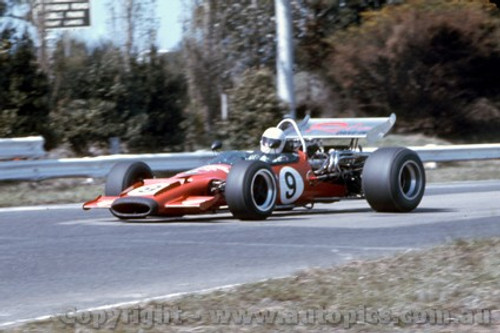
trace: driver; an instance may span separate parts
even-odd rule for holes
[[[295,156],[288,156],[292,154],[283,153],[284,148],[286,143],[286,139],[285,134],[282,130],[276,127],[273,127],[266,129],[261,138],[260,143],[260,152],[255,152],[254,154],[250,155],[248,159],[253,160],[260,160],[264,162],[273,164],[276,163],[285,163],[295,159]]]
[[[282,153],[285,145],[285,136],[284,132],[280,129],[275,127],[267,128],[263,134],[260,141],[260,149],[263,153],[268,154],[273,154],[277,155]]]

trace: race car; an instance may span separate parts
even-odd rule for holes
[[[284,118],[276,127],[266,130],[260,141],[260,150],[252,152],[242,151],[229,151],[220,153],[206,165],[165,178],[155,178],[149,166],[142,162],[122,162],[115,165],[108,175],[105,187],[105,194],[85,203],[83,209],[106,208],[115,216],[121,219],[132,219],[161,216],[168,217],[178,217],[188,214],[202,214],[229,211],[236,218],[242,220],[264,220],[276,210],[285,210],[303,206],[310,208],[316,203],[331,203],[346,199],[365,199],[374,210],[380,212],[410,212],[418,206],[423,196],[426,182],[424,169],[420,158],[414,151],[401,147],[380,148],[372,153],[365,153],[359,143],[360,138],[373,142],[385,136],[394,125],[396,118],[394,114],[386,118],[305,118],[299,125],[294,119]]]

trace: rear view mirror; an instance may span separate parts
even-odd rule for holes
[[[217,140],[213,141],[213,142],[211,146],[211,150],[213,151],[217,151],[221,149],[223,144],[222,143],[220,140]]]

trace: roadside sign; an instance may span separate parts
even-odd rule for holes
[[[71,28],[90,27],[90,0],[43,0],[43,12],[46,29],[56,29]]]

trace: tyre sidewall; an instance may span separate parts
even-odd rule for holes
[[[243,220],[261,220],[266,218],[271,215],[275,207],[278,193],[276,177],[271,167],[266,163],[259,161],[243,161],[233,165],[226,181],[226,187],[225,191],[226,201],[233,216]],[[260,171],[268,172],[272,180],[273,194],[272,203],[267,210],[262,210],[256,205],[252,196],[252,181],[254,177]]]
[[[366,161],[363,171],[363,189],[366,198],[372,208],[377,211],[394,212],[405,212],[410,211],[417,207],[423,196],[425,189],[425,172],[422,162],[415,152],[406,148],[398,147],[379,148]],[[400,173],[403,166],[407,161],[412,161],[418,171],[419,183],[420,188],[417,194],[410,199],[405,197],[400,188]]]
[[[416,153],[408,149],[403,149],[396,154],[393,161],[390,172],[390,188],[394,202],[398,207],[398,211],[404,212],[413,210],[421,202],[425,189],[425,174],[423,165],[420,159]],[[417,195],[410,199],[405,197],[401,190],[399,182],[401,169],[408,160],[416,163],[420,179],[419,184],[420,188]]]
[[[118,196],[121,192],[135,183],[144,179],[153,178],[153,174],[151,169],[146,163],[142,162],[134,161],[136,162],[120,162],[115,165],[111,170],[107,178],[105,188],[105,196]]]

